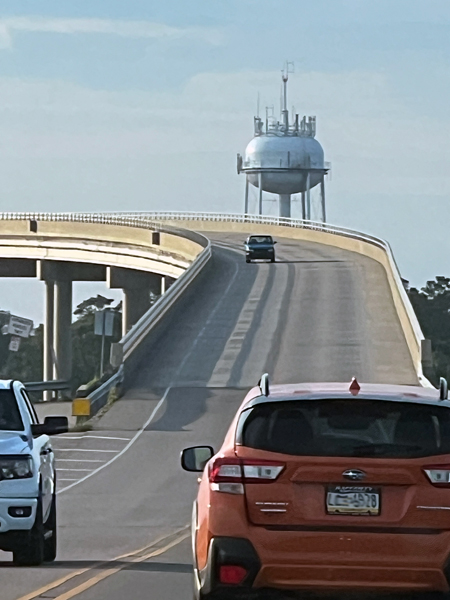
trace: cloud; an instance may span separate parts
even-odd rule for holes
[[[0,21],[0,49],[11,49],[12,45],[12,40],[10,32],[8,28]]]
[[[16,32],[37,33],[52,33],[69,35],[81,34],[111,35],[135,39],[195,39],[211,45],[220,45],[223,40],[222,32],[213,28],[189,27],[172,27],[165,24],[146,21],[116,20],[89,18],[50,18],[35,16],[0,18],[0,47],[10,47],[12,35]],[[8,42],[2,45],[2,40]]]

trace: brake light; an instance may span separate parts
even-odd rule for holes
[[[445,464],[443,465],[436,465],[428,466],[424,467],[424,471],[433,485],[437,486],[450,487],[450,465]]]
[[[244,494],[244,484],[259,483],[271,483],[277,479],[285,467],[285,463],[252,459],[244,459],[219,457],[214,460],[210,468],[209,478],[212,490],[237,494]]]

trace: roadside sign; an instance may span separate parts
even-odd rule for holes
[[[17,336],[12,336],[10,341],[9,348],[10,351],[16,352],[18,351],[20,346],[21,338]]]
[[[19,337],[28,338],[33,327],[33,320],[28,319],[12,315],[11,314],[8,326],[7,333]]]
[[[113,334],[114,314],[111,310],[102,310],[95,313],[95,318],[94,331],[95,335],[104,335],[110,338]]]

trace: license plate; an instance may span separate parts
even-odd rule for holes
[[[379,515],[380,509],[380,490],[376,488],[364,486],[334,486],[328,488],[327,492],[326,503],[327,513],[337,515],[372,516]]]

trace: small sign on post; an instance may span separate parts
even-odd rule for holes
[[[17,352],[18,351],[20,346],[21,338],[17,336],[12,336],[10,342],[9,347],[9,351]]]
[[[10,335],[26,338],[30,336],[31,331],[33,327],[33,321],[29,319],[24,318],[11,315],[10,318],[7,330],[7,334],[12,334]]]

